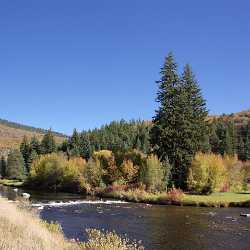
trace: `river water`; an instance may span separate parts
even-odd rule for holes
[[[62,228],[67,238],[73,239],[86,240],[85,228],[92,228],[102,229],[111,231],[114,230],[119,234],[126,235],[131,239],[142,240],[145,249],[152,250],[213,250],[225,249],[250,250],[250,218],[241,217],[239,213],[250,213],[250,209],[246,208],[206,208],[165,206],[127,203],[121,201],[103,200],[96,200],[90,199],[76,195],[59,193],[61,194],[31,192],[31,200],[33,205],[39,212],[41,218],[50,221],[56,221],[62,225]],[[1,187],[0,192],[11,199],[15,199],[16,193],[11,188]]]

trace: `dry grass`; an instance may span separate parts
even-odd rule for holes
[[[14,204],[10,203],[3,199],[0,199],[0,249],[3,250],[37,250],[72,249],[78,249],[73,247],[73,245],[65,240],[63,236],[60,232],[53,232],[49,231],[45,225],[34,215],[29,212],[18,209]]]

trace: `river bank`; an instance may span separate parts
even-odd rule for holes
[[[102,192],[97,194],[100,198],[111,198],[120,200],[124,200],[129,202],[144,203],[162,205],[188,206],[201,207],[218,207],[216,208],[225,207],[250,207],[250,193],[229,193],[231,192],[223,193],[213,193],[209,195],[203,195],[185,194],[180,198],[173,197],[169,197],[167,193],[150,193],[140,190],[131,190],[127,191],[114,191],[106,193]]]
[[[213,193],[209,195],[205,195],[189,194],[187,193],[179,195],[178,194],[169,196],[169,194],[165,192],[157,193],[151,193],[144,190],[139,189],[119,190],[114,190],[112,187],[110,190],[106,189],[99,189],[94,192],[87,193],[92,197],[107,198],[122,200],[129,202],[142,203],[161,205],[189,206],[200,207],[250,207],[250,192],[241,193],[225,192],[221,192]],[[19,181],[14,180],[0,179],[0,184],[7,186],[18,188],[24,187],[24,183]],[[28,188],[25,189],[29,190]]]

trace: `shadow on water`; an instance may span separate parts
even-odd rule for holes
[[[86,239],[85,228],[94,228],[108,230],[114,230],[120,234],[127,234],[128,238],[133,239],[141,240],[146,248],[150,250],[192,250],[229,250],[233,249],[242,250],[246,250],[250,249],[250,218],[239,217],[241,212],[249,213],[250,209],[244,208],[222,208],[218,209],[212,208],[183,207],[165,206],[148,206],[144,204],[104,202],[100,200],[92,201],[80,196],[69,194],[59,194],[35,192],[29,192],[32,196],[32,202],[41,207],[40,214],[41,218],[50,221],[56,221],[61,224],[66,237],[71,238],[78,238],[82,240]],[[9,190],[10,198],[13,194],[13,190]],[[52,201],[60,201],[65,203],[52,203]],[[69,201],[76,201],[73,205]],[[79,205],[77,201],[81,201]]]

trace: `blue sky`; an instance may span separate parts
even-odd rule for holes
[[[185,63],[190,63],[198,79],[211,114],[231,113],[250,108],[249,96],[250,88],[250,1],[214,0],[208,1],[128,0],[124,1],[110,0],[93,0],[89,1],[75,0],[45,0],[41,1],[27,0],[1,0],[0,5],[0,84],[1,88],[0,107],[0,117],[9,120],[44,128],[49,128],[70,134],[74,127],[79,130],[97,127],[112,120],[137,118],[150,119],[153,115],[156,107],[155,96],[157,88],[155,81],[159,79],[159,71],[165,56],[170,50],[174,53],[181,72]]]

